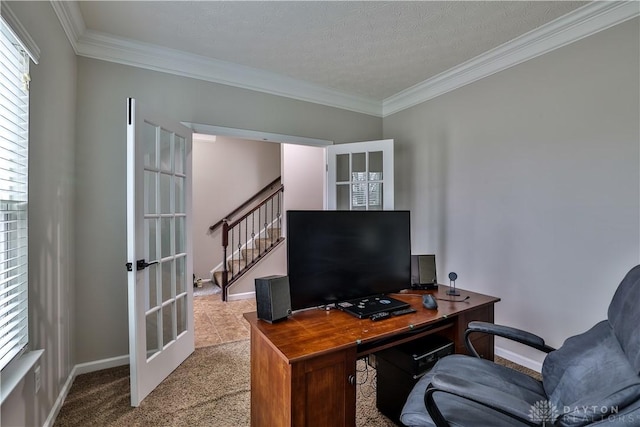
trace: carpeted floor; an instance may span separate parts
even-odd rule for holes
[[[194,286],[193,293],[194,297],[213,295],[221,293],[221,288],[210,281],[202,281],[200,286]]]
[[[242,427],[250,425],[250,342],[246,340],[199,348],[146,398],[138,408],[131,408],[130,403],[128,366],[119,367],[82,375],[76,378],[53,427],[86,426],[137,426]],[[357,364],[356,425],[362,427],[391,427],[396,425],[376,410],[375,370],[367,366],[363,360]],[[510,365],[533,375],[533,372],[517,365]],[[512,363],[500,358],[499,363],[508,364]]]
[[[241,427],[250,425],[250,370],[249,339],[209,347],[199,348],[144,400],[138,408],[130,407],[129,380],[129,367],[125,366],[78,376],[75,380],[55,423],[54,427],[85,426],[171,426]],[[364,427],[390,427],[395,425],[377,411],[375,403],[375,371],[360,360],[358,364],[357,414],[357,425]]]
[[[138,408],[132,408],[130,404],[129,381],[129,367],[125,366],[77,376],[55,423],[55,427],[72,426],[202,426],[238,427],[249,425],[249,340],[244,340],[210,347],[199,348],[147,397]]]

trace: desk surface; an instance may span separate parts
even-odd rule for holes
[[[416,328],[438,323],[444,319],[487,305],[492,305],[501,300],[498,298],[459,289],[461,296],[451,297],[445,294],[449,287],[441,285],[437,291],[408,290],[390,296],[409,303],[417,312],[373,322],[369,319],[360,319],[337,309],[326,310],[312,309],[296,312],[286,320],[273,324],[257,319],[257,312],[245,313],[244,317],[250,324],[267,338],[271,346],[289,362],[295,362],[333,351],[368,343],[414,330]],[[438,299],[438,310],[428,310],[422,306],[422,296],[426,293],[433,293]],[[447,301],[453,298],[458,302]],[[469,296],[465,301],[458,301]]]

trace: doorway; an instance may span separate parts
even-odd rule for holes
[[[269,254],[256,268],[256,273],[249,272],[230,289],[232,293],[227,303],[221,301],[220,288],[211,286],[212,271],[222,266],[221,232],[208,233],[208,227],[223,217],[274,178],[280,176],[285,187],[283,213],[287,209],[323,209],[325,190],[324,177],[325,159],[324,148],[317,143],[309,145],[314,140],[299,138],[302,142],[294,143],[294,137],[284,135],[260,134],[250,131],[244,136],[239,131],[224,129],[226,135],[194,134],[194,192],[193,196],[194,212],[193,242],[194,250],[194,272],[202,281],[202,288],[194,287],[195,346],[202,347],[249,338],[248,326],[242,317],[243,313],[256,310],[253,286],[254,278],[272,274],[286,274],[286,247],[278,247],[279,254]],[[253,187],[237,194],[229,183],[237,179],[252,180]],[[225,180],[226,187],[209,181],[213,180]],[[202,125],[188,125],[202,131]],[[200,191],[198,180],[203,176]],[[214,202],[225,206],[210,206]],[[218,130],[206,128],[208,132]],[[222,157],[224,164],[219,166]]]

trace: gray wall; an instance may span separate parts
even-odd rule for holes
[[[29,374],[2,405],[0,418],[2,426],[38,426],[43,425],[75,363],[75,336],[74,219],[74,162],[76,79],[76,57],[49,2],[10,2],[11,8],[41,50],[40,63],[31,67],[30,111],[29,250],[30,345],[34,349],[46,349],[40,362],[42,387],[36,396],[33,385],[33,373]]]
[[[241,89],[85,58],[78,58],[77,148],[76,153],[77,184],[76,205],[76,224],[77,330],[77,362],[82,363],[128,354],[126,255],[125,171],[126,147],[125,130],[126,100],[129,96],[175,120],[282,134],[333,140],[340,142],[381,138],[383,119],[375,117]]]
[[[193,223],[192,235],[193,239],[194,273],[197,277],[207,280],[211,278],[210,270],[222,262],[221,227],[212,233],[208,233],[209,226],[220,220],[271,182],[280,176],[280,144],[260,141],[255,141],[224,137],[217,137],[215,142],[194,137],[193,146]],[[244,211],[235,216],[232,220],[238,219]]]
[[[635,19],[382,120],[385,138],[396,139],[396,207],[412,210],[412,245],[415,253],[436,253],[440,279],[447,284],[446,273],[456,270],[460,287],[496,295],[503,299],[496,307],[496,321],[531,330],[546,337],[552,346],[559,346],[567,336],[581,332],[606,316],[606,310],[615,288],[626,272],[640,261],[639,89],[639,25]],[[539,360],[538,356],[503,341],[497,345]]]

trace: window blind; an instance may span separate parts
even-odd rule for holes
[[[19,42],[4,20],[0,18],[0,370],[4,367],[25,348],[28,342],[28,264],[27,213],[28,191],[28,137],[29,105],[28,87],[29,83],[29,57],[20,46]]]

